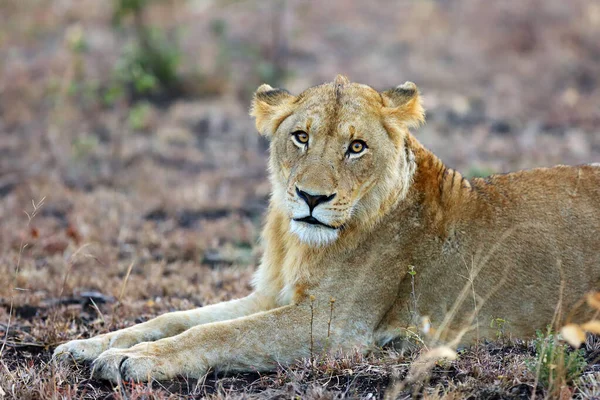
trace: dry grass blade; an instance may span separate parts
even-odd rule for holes
[[[413,361],[408,372],[407,377],[404,381],[397,382],[392,388],[387,391],[385,395],[385,399],[388,400],[396,399],[408,384],[412,384],[422,382],[428,378],[431,370],[437,362],[443,359],[452,360],[457,360],[457,354],[454,350],[447,346],[440,346],[426,351],[422,352],[417,359]]]
[[[135,263],[134,259],[129,265],[126,273],[124,277],[121,289],[117,301],[114,306],[112,311],[111,326],[112,327],[114,327],[115,323],[116,313],[117,308],[122,304],[122,300],[127,286],[127,283],[130,277],[133,267]]]
[[[103,324],[105,321],[105,319],[103,314],[94,300],[90,298],[90,302],[91,302],[94,309],[96,311],[102,322]]]
[[[2,346],[0,346],[0,359],[1,359],[7,344],[8,334],[12,322],[12,318],[14,303],[14,291],[20,289],[16,286],[24,250],[28,246],[23,237],[20,240],[18,256],[11,285],[11,293],[9,310],[8,321],[6,332]],[[32,199],[33,212],[29,213],[25,210],[23,212],[27,215],[28,219],[26,226],[27,229],[29,229],[33,220],[36,216],[43,205],[46,198],[45,196],[37,203]]]
[[[135,263],[135,261],[132,261],[128,267],[121,289],[118,299],[117,304],[120,304],[124,295],[127,284],[128,281],[132,270]]]
[[[455,360],[457,357],[457,353],[452,349],[447,346],[441,346],[429,350],[421,354],[412,364],[410,374],[411,374],[421,368],[420,365],[423,365],[433,361],[433,363],[441,359]]]

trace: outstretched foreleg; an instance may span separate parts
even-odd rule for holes
[[[329,307],[320,307],[317,311],[312,303],[305,302],[301,304],[286,306],[229,321],[213,323],[192,328],[176,336],[149,343],[141,343],[128,349],[111,349],[103,353],[93,364],[95,376],[115,382],[120,379],[140,381],[170,379],[177,376],[200,377],[212,368],[223,370],[269,370],[280,364],[289,364],[295,360],[310,356],[312,351],[319,352],[328,347],[334,348],[363,346],[365,349],[370,342],[368,334],[369,330],[357,325],[352,327],[352,318],[339,319],[348,327],[342,328],[340,324],[330,327],[330,318]]]
[[[104,334],[88,339],[70,341],[57,347],[54,353],[54,357],[73,359],[77,361],[92,361],[105,351],[112,348],[119,349],[124,349],[143,342],[150,342],[177,335],[195,326],[220,321],[230,320],[273,308],[275,304],[273,300],[256,292],[244,298],[216,304],[192,310],[167,313],[146,322],[116,331]]]

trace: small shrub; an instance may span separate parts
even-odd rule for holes
[[[114,6],[113,21],[116,28],[121,28],[126,17],[132,17],[135,30],[135,42],[124,50],[115,70],[115,86],[124,86],[135,95],[146,95],[173,90],[179,84],[178,71],[181,60],[181,52],[176,40],[165,34],[162,30],[148,25],[144,19],[144,13],[152,0],[116,0]],[[119,89],[112,86],[105,101],[113,102],[123,94]]]
[[[147,29],[145,33],[144,44],[137,43],[126,49],[117,66],[116,75],[118,80],[127,85],[136,93],[142,95],[174,88],[177,84],[178,80],[177,70],[180,63],[181,53],[178,47],[168,40],[164,34],[158,29]]]
[[[538,378],[539,383],[547,389],[549,393],[555,395],[560,393],[561,388],[571,384],[581,376],[587,364],[582,350],[571,350],[567,345],[560,343],[558,337],[549,329],[546,335],[537,330],[537,336],[533,343],[536,352],[537,358],[527,361],[527,366]]]

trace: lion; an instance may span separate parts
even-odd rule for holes
[[[437,339],[466,343],[495,336],[494,321],[501,318],[512,337],[528,338],[548,324],[570,318],[584,318],[585,311],[575,307],[584,294],[600,285],[600,166],[590,165],[543,168],[468,180],[457,171],[449,168],[408,131],[424,122],[424,110],[416,84],[408,82],[382,93],[338,75],[333,82],[307,89],[297,96],[263,83],[255,93],[250,112],[260,133],[270,140],[269,175],[273,190],[263,231],[264,254],[253,279],[253,292],[247,297],[187,311],[173,312],[131,327],[84,340],[71,341],[56,347],[55,356],[93,363],[93,376],[115,382],[121,380],[167,380],[178,376],[201,377],[210,369],[246,371],[270,370],[323,351],[359,349],[364,352],[392,341],[407,339],[422,319],[437,329]]]

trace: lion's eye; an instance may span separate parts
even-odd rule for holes
[[[309,134],[303,131],[295,131],[297,132],[293,132],[292,134],[296,142],[301,145],[305,145],[308,144],[309,138]]]
[[[348,149],[348,153],[351,154],[359,154],[363,152],[367,147],[366,143],[364,141],[360,140],[354,140],[350,145]]]

